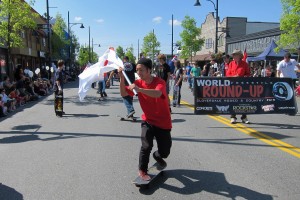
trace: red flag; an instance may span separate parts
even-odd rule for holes
[[[246,62],[247,62],[247,57],[248,57],[246,49],[246,47],[243,54],[243,59],[242,60]]]

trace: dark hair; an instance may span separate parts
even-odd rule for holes
[[[291,58],[291,54],[288,52],[289,53],[285,53],[284,56],[284,57],[289,58]]]
[[[176,60],[174,63],[174,64],[177,63],[177,68],[181,68],[181,64],[179,60]]]
[[[129,57],[127,56],[125,56],[122,58],[128,61],[129,59]]]
[[[148,68],[148,69],[152,69],[152,63],[151,59],[146,58],[142,58],[137,62],[137,66],[139,64],[141,64]]]
[[[223,59],[228,58],[226,59],[230,59],[230,56],[227,54],[223,56]]]

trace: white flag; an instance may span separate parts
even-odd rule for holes
[[[118,57],[115,51],[111,49],[109,49],[99,58],[98,62],[92,65],[86,69],[78,76],[79,78],[79,89],[78,93],[80,101],[82,101],[85,97],[87,92],[91,87],[92,83],[97,82],[104,79],[104,73],[111,71],[120,67],[124,68],[122,60]]]

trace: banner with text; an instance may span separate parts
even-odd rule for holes
[[[294,93],[293,81],[289,78],[250,77],[201,77],[194,79],[194,90],[195,94],[194,113],[197,114],[270,114],[276,113],[289,114],[293,115],[297,113],[297,105]]]

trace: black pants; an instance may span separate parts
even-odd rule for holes
[[[181,97],[181,86],[179,86],[179,88],[178,93],[177,92],[173,90],[173,106],[180,105]],[[177,101],[176,98],[176,94],[174,93],[177,93],[178,94],[177,98]]]
[[[241,119],[243,119],[247,118],[247,115],[246,114],[242,114]],[[231,118],[233,118],[237,119],[236,116],[236,114],[231,114]]]
[[[169,156],[171,147],[172,146],[171,131],[170,129],[162,129],[149,124],[147,122],[143,121],[141,125],[141,139],[142,145],[140,150],[139,159],[139,169],[145,171],[147,171],[148,167],[149,159],[151,151],[152,150],[154,137],[156,138],[158,150],[158,153],[161,158],[166,158]]]

